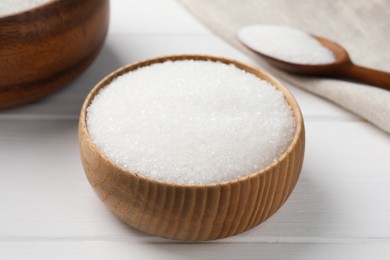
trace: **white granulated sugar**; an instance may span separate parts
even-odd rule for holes
[[[252,49],[277,59],[289,62],[301,64],[325,64],[334,62],[335,60],[334,54],[327,48],[322,45],[314,38],[307,33],[297,29],[285,26],[273,25],[255,25],[251,26],[245,27],[238,31],[238,36],[240,40]]]
[[[154,64],[120,76],[99,92],[87,110],[87,126],[92,140],[107,157],[132,172],[166,182],[182,184],[202,184],[223,182],[249,175],[267,166],[276,160],[289,147],[295,132],[295,121],[291,110],[282,93],[266,82],[232,65],[209,61],[186,60]]]
[[[6,15],[23,11],[33,8],[51,1],[54,1],[52,0],[0,0],[0,15]]]

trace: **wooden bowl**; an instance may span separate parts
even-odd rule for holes
[[[47,3],[26,11],[0,17],[0,109],[19,105],[39,99],[59,89],[82,72],[94,59],[102,47],[108,30],[109,14],[109,0],[54,0]]]
[[[284,203],[294,188],[300,174],[303,161],[305,140],[303,119],[299,108],[295,100],[287,90],[276,80],[265,73],[235,61],[216,57],[193,55],[182,55],[157,58],[126,66],[114,72],[97,84],[87,97],[82,108],[79,124],[79,142],[82,162],[87,178],[99,197],[119,218],[133,227],[150,234],[173,239],[195,241],[211,240],[230,236],[240,233],[256,226],[276,212]],[[116,77],[141,67],[170,60],[185,60],[185,59],[217,61],[228,64],[232,64],[271,83],[282,92],[293,111],[296,122],[296,130],[292,143],[280,158],[266,168],[254,173],[247,177],[221,183],[198,185],[186,185],[167,183],[150,179],[131,172],[111,161],[97,148],[91,140],[86,124],[86,117],[87,109],[96,94]]]

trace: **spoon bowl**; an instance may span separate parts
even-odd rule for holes
[[[334,42],[333,42],[321,37],[315,36],[313,37],[320,42],[324,46],[332,51],[335,57],[335,61],[331,63],[321,64],[304,64],[294,63],[289,61],[285,61],[266,54],[260,52],[251,48],[255,52],[267,60],[267,62],[276,67],[292,73],[300,74],[304,75],[323,76],[329,76],[333,75],[342,68],[346,64],[351,63],[348,53],[341,46]]]
[[[375,86],[383,89],[390,90],[390,73],[356,65],[352,62],[347,51],[340,45],[328,39],[314,35],[310,35],[314,38],[322,45],[331,51],[334,55],[335,61],[331,63],[321,64],[300,64],[279,59],[261,52],[260,51],[249,46],[246,42],[241,39],[240,40],[245,46],[262,57],[271,65],[291,73],[302,75],[327,77],[332,78],[348,79]]]

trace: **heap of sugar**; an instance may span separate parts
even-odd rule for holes
[[[53,0],[0,0],[0,15],[6,15],[15,13],[28,10]]]
[[[289,62],[301,64],[325,64],[334,62],[335,60],[334,54],[327,48],[322,45],[314,38],[307,33],[297,29],[285,26],[273,25],[255,25],[251,26],[245,27],[238,31],[238,38],[249,47],[254,50],[277,59]]]
[[[277,160],[290,144],[295,132],[295,122],[293,113],[281,92],[267,82],[232,65],[209,61],[183,60],[185,61],[169,61],[144,67],[118,77],[98,93],[87,110],[87,127],[93,143],[111,160],[132,172],[162,181],[181,184],[196,184],[217,183],[231,180],[250,175]]]

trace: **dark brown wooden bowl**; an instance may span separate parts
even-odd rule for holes
[[[173,239],[196,241],[211,240],[231,236],[245,231],[258,225],[276,212],[288,198],[294,188],[300,174],[304,156],[305,139],[303,118],[297,103],[290,93],[276,80],[268,74],[232,60],[208,56],[194,55],[181,55],[157,58],[126,66],[114,72],[98,83],[86,98],[81,113],[79,123],[79,140],[81,157],[84,170],[90,183],[99,197],[106,205],[112,211],[122,220],[131,226],[147,233]],[[170,60],[186,60],[184,59],[201,60],[211,60],[233,65],[269,82],[283,93],[294,114],[296,125],[296,131],[292,142],[285,152],[274,162],[267,167],[246,177],[226,182],[200,185],[185,185],[168,183],[151,179],[129,171],[107,158],[92,141],[88,131],[86,121],[87,109],[98,92],[118,76],[145,66]]]
[[[54,0],[38,7],[21,12],[0,17],[0,109],[19,105],[33,101],[52,93],[64,86],[88,67],[101,49],[107,33],[109,21],[109,0]]]

